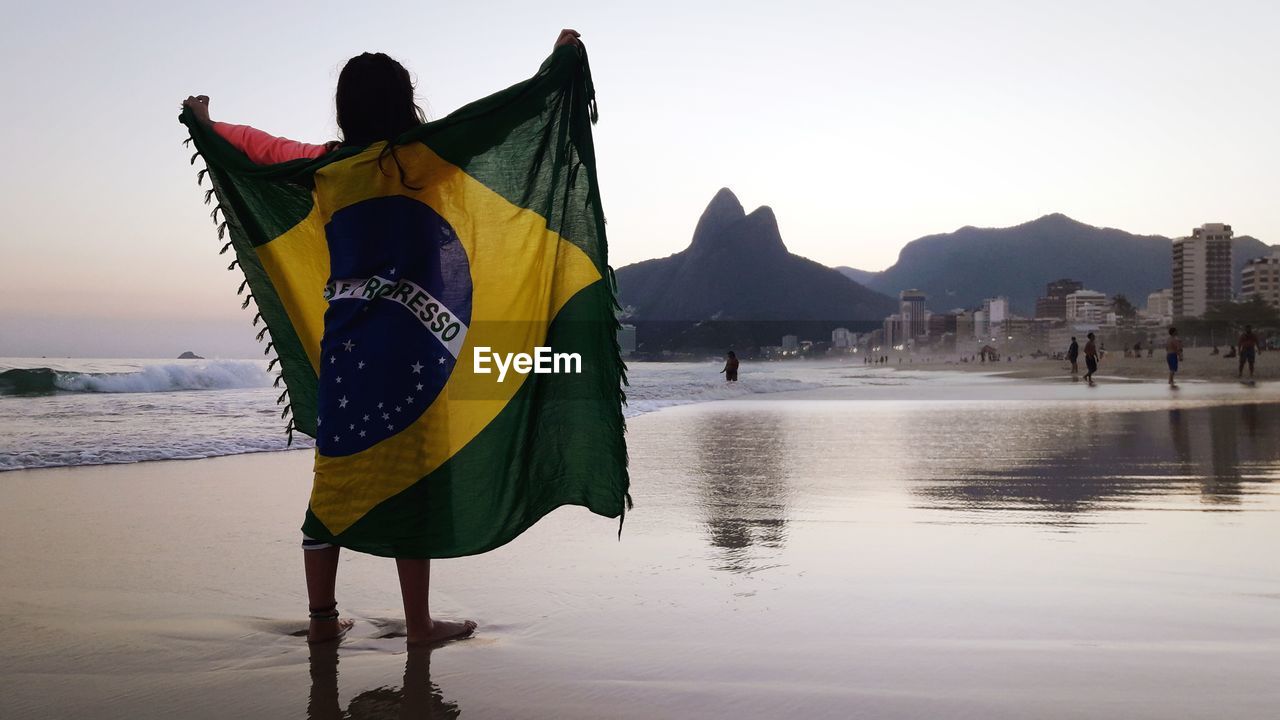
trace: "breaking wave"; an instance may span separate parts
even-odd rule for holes
[[[140,393],[253,388],[268,386],[273,381],[261,362],[243,360],[216,360],[212,361],[178,362],[145,366],[133,371],[117,372],[69,372],[47,367],[15,369],[0,372],[0,395],[43,395],[61,393]]]

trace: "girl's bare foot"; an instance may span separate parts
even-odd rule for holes
[[[470,636],[478,625],[472,620],[458,621],[442,621],[434,620],[429,623],[427,632],[421,636],[410,634],[407,639],[407,644],[411,646],[423,646],[437,644]]]
[[[350,619],[313,619],[310,622],[307,638],[309,644],[323,643],[339,639],[345,635],[354,625],[354,621]]]

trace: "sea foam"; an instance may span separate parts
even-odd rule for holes
[[[272,380],[263,363],[249,360],[211,360],[207,361],[186,361],[142,366],[135,370],[120,372],[69,372],[47,367],[14,369],[0,373],[0,395],[39,395],[63,392],[78,393],[137,393],[203,390],[241,389],[270,386]]]

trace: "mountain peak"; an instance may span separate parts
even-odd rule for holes
[[[708,209],[721,205],[732,207],[742,208],[741,204],[739,200],[729,187],[721,187],[717,192],[709,204]]]
[[[1042,216],[1025,224],[1027,226],[1077,227],[1090,227],[1085,224],[1062,213],[1054,212]]]
[[[749,213],[742,223],[738,241],[742,250],[762,253],[767,255],[778,253],[784,254],[788,252],[782,239],[776,217],[771,207],[767,206],[762,206]]]
[[[696,247],[707,244],[720,235],[729,227],[745,217],[745,212],[740,202],[731,190],[726,187],[718,191],[701,215],[694,232],[691,247]]]

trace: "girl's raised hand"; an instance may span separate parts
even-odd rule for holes
[[[210,124],[211,122],[209,115],[209,97],[204,95],[190,96],[182,102],[183,107],[190,108],[198,120],[205,124]]]
[[[565,45],[580,45],[579,39],[580,33],[572,29],[562,29],[554,45],[555,48]]]

